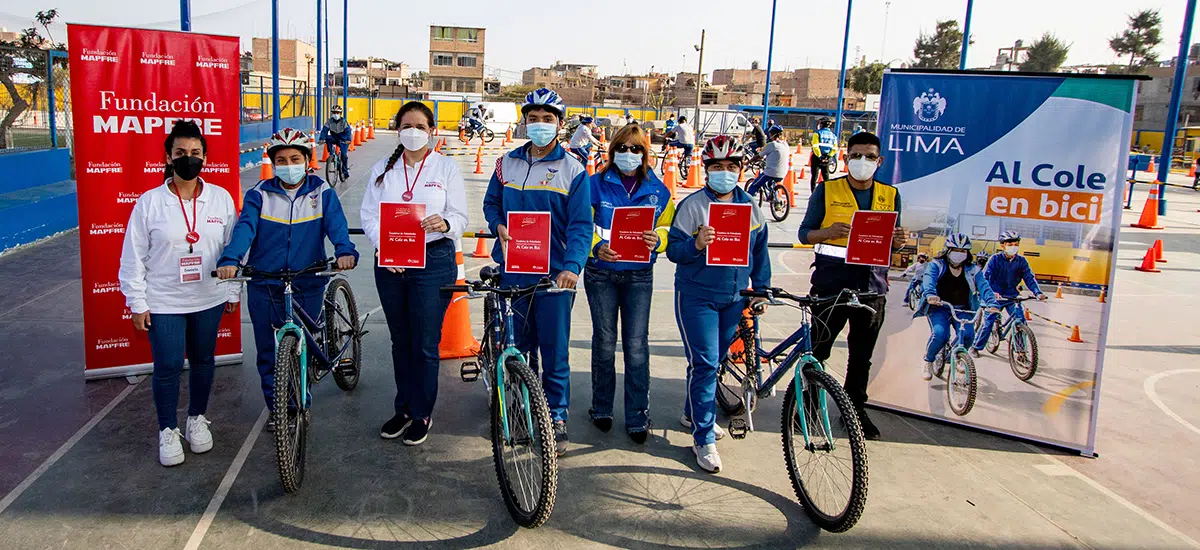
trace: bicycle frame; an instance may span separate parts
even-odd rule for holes
[[[504,403],[504,365],[509,358],[517,357],[523,362],[528,363],[527,359],[517,347],[515,341],[512,305],[509,299],[505,298],[496,300],[499,306],[494,314],[499,318],[491,320],[503,327],[505,336],[504,349],[496,360],[495,366],[497,402],[505,441],[511,443],[511,435],[507,413]],[[524,410],[530,410],[528,387],[521,387]],[[527,416],[526,420],[528,433],[533,434],[532,418]]]
[[[312,334],[312,330],[319,330],[324,328],[324,315],[326,304],[323,296],[321,311],[318,315],[322,322],[314,321],[303,308],[294,308],[293,289],[290,281],[285,283],[283,303],[284,309],[284,323],[275,333],[276,354],[278,354],[278,346],[283,337],[290,334],[297,336],[300,355],[300,375],[301,387],[308,388],[308,341],[318,342],[317,338]],[[353,340],[348,340],[332,359],[324,348],[330,344],[322,339],[320,345],[313,347],[311,351],[315,354],[318,361],[331,367],[340,361],[353,344]],[[305,409],[311,406],[311,395],[306,393]]]
[[[1000,326],[1000,337],[1002,340],[1009,337],[1010,333],[1015,330],[1015,325],[1027,323],[1024,316],[1024,306],[1019,302],[1012,302],[1015,307],[1014,311],[1010,312],[1005,311],[1007,304],[999,306],[1003,313],[1007,313],[1008,318],[1003,321]]]

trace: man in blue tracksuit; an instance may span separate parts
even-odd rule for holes
[[[531,142],[512,151],[500,159],[490,180],[482,208],[490,231],[498,237],[491,257],[503,266],[505,245],[511,238],[506,227],[508,212],[539,211],[551,213],[551,235],[549,275],[560,288],[574,289],[588,257],[593,233],[592,222],[590,183],[584,167],[557,143],[557,133],[564,119],[565,109],[559,96],[550,89],[540,88],[528,94],[522,109]],[[525,354],[540,350],[543,386],[553,421],[557,452],[564,453],[568,442],[566,425],[570,395],[569,374],[569,353],[571,312],[575,295],[571,293],[542,293],[514,302],[517,347]],[[502,273],[501,284],[505,286],[530,286],[536,284],[544,275]]]
[[[1019,296],[1018,285],[1023,282],[1028,290],[1037,296],[1039,301],[1048,299],[1046,295],[1042,293],[1027,259],[1019,254],[1020,234],[1012,229],[1001,233],[999,240],[1003,253],[992,255],[984,269],[984,275],[995,295],[996,301],[1011,315],[1015,303],[1005,301]],[[971,354],[975,357],[980,357],[980,352],[986,345],[993,328],[1000,318],[999,313],[986,315],[982,328],[978,333]]]
[[[325,246],[327,237],[334,245],[338,269],[353,269],[359,255],[349,237],[347,222],[336,192],[318,176],[307,174],[308,155],[307,136],[289,127],[272,136],[267,153],[275,165],[276,178],[261,181],[246,192],[242,212],[218,263],[218,274],[223,280],[235,276],[239,262],[263,272],[298,271],[328,257]],[[256,280],[248,284],[248,307],[254,330],[258,368],[267,405],[273,407],[275,352],[275,329],[283,325],[283,284],[279,281]],[[293,301],[315,321],[320,315],[326,278],[307,276],[293,280]]]
[[[343,179],[348,179],[349,175],[348,152],[349,143],[352,138],[351,128],[343,116],[341,106],[335,104],[331,110],[331,115],[329,120],[322,129],[320,135],[320,141],[324,142],[330,154],[335,154],[339,156],[340,163]]]
[[[705,145],[702,156],[707,175],[706,187],[680,201],[668,236],[667,255],[677,266],[675,276],[675,313],[688,361],[687,392],[682,423],[691,428],[694,441],[693,450],[702,469],[716,474],[722,465],[714,442],[724,434],[717,430],[715,406],[718,364],[733,340],[744,309],[749,305],[756,313],[765,307],[765,299],[755,298],[748,301],[739,295],[748,285],[756,290],[764,290],[770,287],[771,268],[768,253],[768,231],[763,216],[748,194],[738,186],[744,154],[742,146],[728,136],[716,136]],[[708,223],[709,205],[718,202],[751,205],[749,265],[745,267],[707,266],[707,248],[716,238],[715,230]]]

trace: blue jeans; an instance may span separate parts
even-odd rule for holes
[[[154,365],[152,377],[152,389],[158,420],[159,430],[178,427],[177,411],[179,399],[179,380],[184,366],[185,354],[189,364],[189,396],[188,417],[205,414],[213,383],[215,363],[215,350],[219,325],[225,304],[205,310],[186,314],[151,314],[149,337]]]
[[[540,293],[531,297],[524,297],[513,302],[515,338],[518,349],[523,353],[540,352],[540,365],[542,384],[553,421],[567,421],[570,396],[570,376],[569,353],[571,316],[575,295],[570,293]],[[517,283],[520,277],[528,276],[504,274],[501,278],[501,286],[528,285],[528,281]]]
[[[687,394],[684,406],[684,414],[691,419],[693,436],[695,445],[705,445],[715,442],[714,428],[716,421],[715,405],[718,365],[732,343],[746,303],[743,298],[727,303],[718,303],[704,298],[683,294],[677,290],[675,294],[675,314],[683,342],[688,363],[687,374]]]
[[[326,146],[330,153],[338,155],[341,167],[342,173],[348,173],[348,145],[345,143],[331,143],[327,142]]]
[[[653,268],[624,271],[588,267],[584,272],[584,282],[593,324],[591,368],[593,395],[590,413],[592,418],[612,418],[615,392],[615,356],[618,315],[621,321],[621,339],[625,365],[624,392],[625,427],[629,433],[648,430],[649,367],[648,327],[653,286]]]
[[[760,174],[759,176],[748,184],[746,190],[751,196],[755,196],[759,191],[759,189],[765,185],[773,190],[774,185],[780,183],[783,179],[768,176],[764,174]]]
[[[961,319],[952,317],[950,310],[942,306],[930,306],[927,316],[931,329],[931,333],[924,358],[927,363],[935,360],[938,354],[946,344],[950,337],[951,323],[958,327],[959,343],[965,347],[970,347],[974,339],[974,324],[971,319]]]
[[[274,376],[276,345],[275,330],[284,325],[284,295],[282,286],[271,286],[263,284],[249,284],[247,291],[247,304],[255,338],[257,368],[260,375],[262,389],[266,404],[271,409],[274,404]],[[294,287],[293,307],[303,309],[313,321],[318,322],[322,309],[324,285],[309,289]],[[298,311],[293,314],[297,324],[303,325]],[[308,338],[307,346],[310,350],[317,344]]]
[[[443,239],[427,244],[426,269],[407,269],[398,275],[380,267],[375,268],[375,282],[391,338],[391,351],[396,392],[394,408],[396,415],[406,414],[417,419],[430,418],[437,397],[440,360],[439,348],[445,314],[452,297],[451,293],[441,293],[440,287],[455,284],[457,273],[453,240]]]
[[[673,147],[682,148],[684,154],[680,157],[682,162],[686,159],[690,159],[691,157],[694,145],[692,144],[686,144],[680,141],[676,140],[668,143],[669,146]]]
[[[976,337],[974,345],[975,349],[980,350],[984,348],[995,325],[1001,319],[1001,313],[985,313],[982,326],[982,329]],[[1010,302],[1001,306],[1001,309],[1011,315],[1017,314],[1016,307],[1018,303]]]

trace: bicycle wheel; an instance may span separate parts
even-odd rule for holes
[[[911,310],[915,311],[920,302],[921,296],[921,290],[919,286],[914,286],[909,289],[907,297],[906,304],[909,308]]]
[[[788,473],[797,496],[806,513],[815,524],[829,532],[844,532],[855,525],[864,510],[867,496],[868,474],[866,446],[860,422],[845,391],[828,373],[812,368],[802,370],[808,384],[804,395],[803,418],[808,434],[808,443],[805,442],[794,382],[790,383],[784,398],[781,423],[783,452]]]
[[[550,516],[556,495],[557,473],[557,460],[554,438],[548,406],[538,379],[524,362],[516,358],[509,358],[504,365],[504,391],[496,393],[492,401],[491,437],[496,471],[504,503],[515,522],[522,527],[533,528],[543,524]],[[501,410],[507,417],[509,439],[505,439]]]
[[[300,373],[300,356],[299,341],[295,334],[288,334],[279,339],[274,372],[274,395],[271,419],[273,423],[278,467],[281,483],[286,493],[298,492],[304,478],[308,428],[310,423],[310,415],[304,403],[305,388],[301,388]]]
[[[332,365],[333,378],[338,387],[346,392],[355,388],[359,380],[361,369],[361,341],[359,337],[361,330],[356,301],[349,283],[342,278],[335,278],[330,283],[325,293],[325,351],[331,358],[348,345],[347,352],[336,365]]]
[[[773,219],[777,222],[782,222],[788,217],[790,210],[790,197],[786,189],[782,185],[776,184],[771,197],[771,212]]]
[[[976,369],[972,359],[966,349],[957,348],[955,352],[955,365],[947,371],[947,378],[946,389],[948,402],[952,411],[959,416],[963,416],[969,413],[973,407],[977,392],[977,384]],[[962,366],[962,374],[956,371]]]
[[[1021,323],[1015,326],[1009,340],[1009,361],[1011,369],[1018,379],[1025,381],[1030,380],[1036,373],[1038,365],[1038,348],[1035,335],[1027,324]]]
[[[340,176],[340,174],[336,152],[336,150],[325,163],[325,180],[332,185],[336,185]]]
[[[490,143],[495,139],[495,134],[492,130],[485,128],[480,132],[481,138],[484,143]]]

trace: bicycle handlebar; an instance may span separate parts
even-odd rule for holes
[[[576,293],[577,289],[558,288],[550,278],[544,278],[532,286],[502,288],[490,285],[482,281],[468,281],[463,285],[449,285],[440,287],[441,292],[466,292],[468,298],[477,297],[481,292],[485,293],[490,292],[514,299],[539,292],[554,293]]]
[[[337,275],[341,272],[329,270],[329,266],[336,260],[332,258],[326,258],[297,271],[268,272],[256,270],[253,266],[237,264],[242,276],[227,280],[231,282],[244,282],[255,279],[262,279],[286,281],[306,275],[313,275],[321,277],[332,277]],[[217,277],[217,271],[211,271],[211,277]]]
[[[755,297],[766,298],[774,302],[778,299],[786,299],[804,306],[811,306],[836,301],[847,295],[851,296],[844,303],[836,304],[852,307],[861,307],[875,311],[871,307],[861,303],[860,299],[872,299],[883,295],[873,292],[860,292],[848,290],[844,290],[837,295],[828,297],[806,296],[800,296],[794,295],[780,288],[774,287],[762,290],[740,290],[740,295],[744,297]]]

